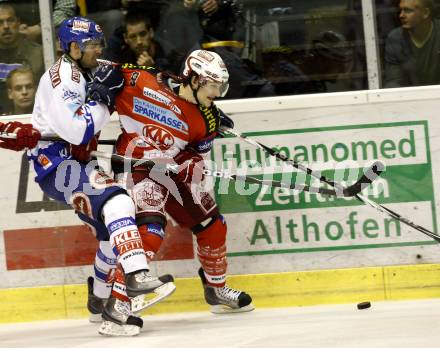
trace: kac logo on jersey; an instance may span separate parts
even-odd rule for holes
[[[183,121],[179,119],[175,113],[168,109],[163,108],[144,100],[136,97],[133,97],[133,111],[134,113],[148,118],[154,121],[162,124],[182,132],[186,134],[188,133],[188,125]]]
[[[162,150],[166,150],[170,148],[170,147],[174,145],[174,138],[172,134],[164,128],[155,125],[146,125],[143,129],[143,134],[147,139],[151,140],[153,146],[161,148]]]

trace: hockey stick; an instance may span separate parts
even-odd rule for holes
[[[352,185],[346,188],[341,187],[334,190],[330,189],[313,187],[302,185],[294,185],[283,182],[266,180],[261,180],[250,176],[232,175],[228,172],[224,171],[213,171],[205,169],[203,174],[209,176],[231,179],[231,180],[240,181],[262,185],[286,188],[301,191],[305,191],[325,195],[350,197],[354,196],[363,190],[365,186],[369,184],[381,174],[384,168],[382,162],[377,162],[370,168],[366,172],[359,180]],[[91,153],[93,156],[122,161],[131,161],[131,165],[139,165],[142,160],[142,164],[150,168],[158,164],[152,161],[129,158],[126,158],[120,155],[95,151]],[[12,133],[0,132],[0,138],[16,139],[16,134]],[[58,137],[44,136],[40,140],[47,141],[66,141]],[[97,143],[107,145],[114,145],[116,140],[109,139],[107,140],[99,140]],[[175,172],[177,169],[175,165],[169,164],[170,168],[163,168],[161,170]],[[328,183],[322,179],[321,181]]]
[[[382,205],[371,200],[364,196],[360,195],[356,195],[357,199],[372,207],[381,212],[392,217],[401,222],[417,230],[430,237],[436,241],[440,243],[440,236],[419,225],[404,217],[398,213]]]
[[[263,144],[240,133],[233,131],[232,129],[221,127],[220,132],[222,134],[230,134],[247,142],[263,150],[263,151],[300,170],[335,188],[336,190],[341,192],[341,196],[355,196],[376,179],[384,171],[385,167],[383,163],[379,161],[376,161],[355,184],[349,187],[345,187],[339,183],[335,182],[324,176],[317,173],[311,169],[291,159],[277,151]]]
[[[66,142],[66,140],[56,136],[43,136],[39,139],[42,141],[57,141]],[[114,145],[116,144],[116,140],[110,139],[99,139],[97,144],[108,145]],[[14,133],[0,132],[0,138],[9,139],[14,139],[16,138],[16,134]]]
[[[367,177],[373,175],[368,171],[356,182],[354,184],[343,190],[332,189],[313,187],[302,185],[292,184],[284,182],[268,180],[261,180],[257,178],[249,176],[232,174],[227,171],[218,171],[207,169],[203,169],[203,175],[209,176],[217,178],[222,178],[267,186],[280,187],[294,190],[311,192],[312,193],[318,193],[323,195],[351,197],[360,192],[365,182],[369,180]],[[121,155],[96,151],[92,151],[91,154],[93,157],[114,160],[120,162],[129,162],[131,166],[135,167],[144,166],[164,173],[169,172],[176,174],[179,172],[179,165],[172,163],[160,164],[151,160],[143,159],[128,158]],[[376,168],[374,168],[378,176],[381,172]],[[370,170],[374,170],[371,167]]]
[[[375,202],[360,194],[365,184],[370,184],[374,178],[370,177],[366,177],[364,182],[360,183],[364,177],[360,177],[362,178],[352,186],[359,185],[351,192],[360,201],[373,208],[407,225],[439,242],[440,242],[440,236],[429,230],[415,223],[396,212],[380,204]],[[261,149],[267,153],[296,168],[301,170],[314,177],[328,184],[333,187],[338,191],[342,190],[344,193],[344,187],[340,184],[317,174],[312,170],[289,158],[275,150],[256,141],[244,135],[227,128],[221,127],[221,133],[231,134]],[[350,189],[353,187],[345,188],[345,190]],[[360,188],[359,192],[354,192]],[[374,169],[370,172],[374,173]],[[380,161],[375,163],[381,163]],[[366,176],[369,171],[367,171]]]

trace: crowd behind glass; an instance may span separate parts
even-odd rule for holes
[[[220,53],[227,66],[231,77],[227,99],[320,93],[368,89],[367,63],[361,0],[109,0],[39,0],[51,1],[54,31],[63,20],[74,15],[83,15],[97,21],[103,28],[108,43],[101,57],[119,63],[128,62],[139,65],[153,65],[178,75],[182,69],[182,63],[189,52],[200,47]],[[384,88],[438,84],[440,80],[440,66],[437,62],[440,49],[440,25],[438,21],[438,0],[375,0],[375,17],[380,86]],[[0,0],[0,115],[31,113],[36,86],[44,70],[42,40],[38,0]]]

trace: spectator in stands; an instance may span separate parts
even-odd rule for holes
[[[9,73],[13,70],[24,65],[30,67],[36,77],[40,77],[44,71],[43,54],[41,45],[25,38],[19,33],[20,22],[16,15],[14,7],[8,3],[0,3],[0,113],[4,113],[4,105],[8,105],[5,80]]]
[[[138,11],[136,12],[142,13],[148,16],[151,22],[154,30],[158,25],[163,13],[168,7],[171,0],[121,0],[121,4],[125,13]]]
[[[189,8],[193,8],[200,11],[209,16],[213,14],[217,11],[219,7],[219,3],[218,0],[183,0],[183,3],[184,7]]]
[[[244,32],[244,22],[241,7],[235,0],[179,0],[172,5],[174,5],[163,19],[165,40],[173,42],[178,47],[191,48],[195,43],[215,41],[211,47],[205,47],[207,48],[223,46],[236,47],[243,47],[243,35],[236,35]],[[234,43],[239,45],[229,45],[232,41],[239,41]],[[222,44],[218,43],[222,40]]]
[[[395,87],[429,85],[440,83],[440,66],[438,63],[440,48],[440,21],[433,18],[434,5],[433,0],[401,0],[399,5],[400,9],[399,18],[401,22],[401,26],[392,30],[387,37],[385,48],[385,76],[384,87]]]
[[[242,15],[242,9],[240,4],[235,0],[184,0],[184,7],[191,9],[196,10],[199,18],[200,25],[203,31],[203,35],[213,38],[217,41],[242,41],[244,34],[244,21]]]
[[[352,45],[342,33],[330,30],[318,33],[312,40],[312,47],[309,58],[308,65],[306,72],[308,76],[321,85],[322,91],[327,92],[333,92],[359,90],[362,85],[363,75],[359,79],[354,72],[354,51]]]
[[[111,36],[117,28],[121,27],[123,22],[123,14],[121,10],[121,0],[85,0],[85,8],[82,9],[82,14],[98,23],[101,26],[104,33],[107,41],[109,40]]]
[[[11,101],[13,106],[9,113],[9,114],[16,115],[28,114],[32,113],[36,89],[36,86],[33,71],[28,67],[21,67],[11,71],[7,77],[6,82],[7,87],[8,97]]]
[[[169,66],[168,61],[164,55],[160,45],[154,39],[154,31],[150,19],[142,13],[137,11],[133,12],[128,12],[125,18],[125,23],[122,29],[122,34],[117,30],[109,41],[108,49],[106,50],[105,57],[111,61],[123,63],[130,63],[142,66],[155,66],[162,70],[167,70]]]
[[[277,95],[287,95],[311,93],[325,92],[323,84],[318,81],[314,81],[306,74],[307,64],[312,55],[307,53],[302,54],[300,59],[297,58],[299,54],[288,47],[283,46],[265,49],[262,53],[262,58],[264,69],[264,76],[273,83]]]
[[[293,59],[291,51],[282,49],[266,51],[263,58],[267,62],[265,71],[269,80],[276,82],[276,92],[280,95],[333,92],[356,90],[360,90],[363,83],[363,74],[357,74],[354,70],[355,63],[354,58],[355,53],[351,44],[342,33],[331,30],[326,30],[319,33],[313,37],[311,47],[306,54],[296,61]]]
[[[20,26],[19,30],[21,34],[30,40],[41,44],[41,31],[39,7],[39,2],[36,0],[13,0],[15,1],[8,1],[15,7],[17,15],[20,20]],[[76,14],[77,6],[75,0],[52,0],[52,4],[53,12],[52,17],[54,28],[57,30],[62,21]]]
[[[273,84],[262,76],[261,70],[260,72],[255,63],[247,59],[242,59],[233,49],[233,47],[225,46],[211,46],[209,49],[202,41],[202,44],[198,46],[209,50],[215,52],[221,56],[230,74],[229,83],[229,89],[225,99],[232,99],[262,97],[275,96],[276,94]],[[208,43],[214,43],[211,39]]]
[[[276,93],[273,84],[264,78],[254,62],[248,59],[242,59],[241,54],[244,47],[244,21],[242,7],[240,3],[235,0],[207,0],[199,2],[192,0],[184,0],[184,6],[197,11],[200,25],[203,31],[203,34],[198,46],[192,49],[200,48],[209,50],[215,52],[221,56],[230,74],[229,83],[230,86],[226,98],[230,99],[237,98],[245,98],[274,96]]]
[[[169,57],[170,61],[177,62],[178,71],[183,64],[187,55],[193,50],[194,45],[200,41],[203,35],[202,27],[201,29],[199,19],[197,12],[184,7],[184,0],[171,0],[169,5],[162,15],[158,26],[155,32],[155,37],[158,42],[160,42],[166,56]]]
[[[77,8],[76,1],[74,0],[53,0],[53,12],[52,17],[53,21],[53,25],[56,31],[57,31],[62,22],[68,18],[73,17],[77,12]]]

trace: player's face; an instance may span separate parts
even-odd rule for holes
[[[104,48],[104,44],[100,41],[91,41],[86,44],[84,48],[82,57],[80,61],[81,66],[84,68],[89,69],[97,67],[98,65],[97,59],[101,56]]]
[[[422,3],[418,0],[401,0],[399,5],[400,9],[399,17],[401,22],[402,28],[409,30],[416,28],[421,23],[425,21],[429,18],[429,10],[423,7]]]
[[[139,55],[149,50],[153,36],[153,32],[152,28],[147,28],[145,22],[141,22],[133,25],[128,24],[126,29],[128,32],[124,35],[124,39],[127,45],[135,52]]]
[[[199,84],[199,88],[197,94],[198,99],[201,105],[205,107],[210,107],[216,98],[221,97],[223,93],[227,87],[227,84],[223,84],[219,82],[213,81],[206,81],[208,82],[203,82]]]
[[[222,84],[211,81],[206,83],[198,89],[197,96],[199,101],[202,106],[206,107],[210,107],[215,99],[219,97],[220,97],[221,93],[220,91],[221,85]]]

